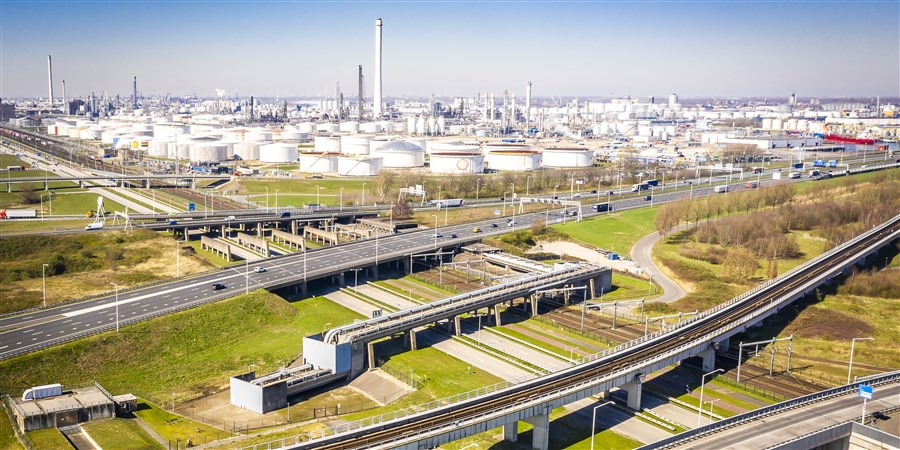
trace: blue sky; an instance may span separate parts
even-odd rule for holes
[[[332,95],[337,81],[345,92],[355,93],[357,66],[362,63],[370,98],[374,76],[374,19],[380,16],[384,22],[384,90],[386,95],[467,95],[493,91],[500,97],[505,88],[523,97],[526,82],[533,81],[535,96],[663,96],[673,92],[683,96],[785,96],[794,91],[800,96],[900,96],[900,3],[896,1],[703,1],[455,2],[160,1],[29,1],[0,0],[0,96],[47,96],[46,55],[53,54],[56,96],[61,96],[61,80],[66,79],[68,96],[102,92],[130,94],[132,76],[136,76],[142,93],[213,96],[217,88],[247,96],[295,96]]]

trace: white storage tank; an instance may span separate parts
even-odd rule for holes
[[[311,133],[315,131],[316,131],[316,126],[314,123],[310,122],[304,122],[297,125],[297,130],[301,132],[307,133]]]
[[[190,145],[190,160],[196,162],[221,162],[227,160],[227,145],[219,142],[196,142]]]
[[[259,149],[260,153],[259,158],[259,162],[292,162],[297,160],[298,152],[297,144],[285,143],[272,143],[274,144],[261,145]]]
[[[334,173],[338,171],[338,158],[340,155],[336,153],[300,153],[298,156],[300,171],[308,173]]]
[[[345,176],[373,176],[378,174],[382,167],[382,158],[367,156],[340,156],[337,158],[338,164],[338,174]]]
[[[438,152],[432,152],[430,158],[430,172],[438,174],[474,174],[483,172],[484,168],[484,156],[479,152],[470,152],[455,151],[446,153]]]
[[[271,131],[262,129],[254,129],[246,132],[244,136],[244,140],[260,142],[272,142],[272,135]]]
[[[590,167],[593,163],[593,150],[580,147],[572,147],[568,148],[547,148],[542,151],[542,165],[546,167],[563,168],[573,168]]]
[[[528,171],[540,169],[541,165],[541,154],[530,147],[525,145],[507,144],[494,144],[485,146],[484,152],[486,159],[486,167],[494,170],[519,171]]]
[[[335,133],[339,131],[339,127],[337,124],[329,123],[322,123],[316,125],[316,131],[320,133]]]
[[[372,122],[368,122],[360,124],[359,129],[363,133],[368,133],[370,134],[379,133],[382,131],[382,127],[380,123]]]
[[[234,144],[234,155],[235,159],[246,160],[260,160],[260,144],[252,141],[242,141]]]
[[[407,133],[409,129],[407,122],[386,122],[383,127],[383,130],[386,132],[401,134]]]
[[[149,156],[160,158],[170,158],[170,146],[174,146],[175,142],[174,138],[164,137],[162,138],[156,138],[149,143],[148,152]]]
[[[382,167],[401,168],[422,167],[424,164],[425,151],[419,146],[407,141],[392,141],[379,146],[372,154],[373,157],[379,157],[383,158]]]
[[[425,149],[427,154],[438,153],[451,153],[455,152],[468,153],[480,153],[480,148],[476,145],[467,144],[458,141],[453,142],[426,141],[425,145],[426,145]]]
[[[342,135],[340,138],[340,151],[342,154],[355,155],[365,155],[370,153],[370,142],[372,139],[372,135]]]
[[[349,133],[359,133],[359,123],[354,121],[350,121],[348,122],[341,122],[339,126],[340,132]]]
[[[279,139],[281,141],[285,141],[298,142],[304,140],[308,138],[308,133],[292,130],[285,130],[281,132]]]
[[[83,140],[100,140],[102,135],[101,129],[97,128],[90,128],[88,129],[84,129],[80,131],[79,138]]]
[[[314,139],[314,148],[317,153],[341,153],[341,138],[338,136],[316,136]]]

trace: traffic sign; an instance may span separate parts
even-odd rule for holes
[[[872,399],[873,391],[873,386],[863,385],[862,384],[858,386],[858,397],[861,397],[867,400]]]

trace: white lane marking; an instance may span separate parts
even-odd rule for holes
[[[0,350],[7,348],[9,346],[2,346],[1,348],[0,346]]]
[[[70,319],[60,322],[64,324],[72,321],[72,319]]]
[[[21,333],[27,333],[34,330],[33,328],[30,328],[26,330],[22,330]]]

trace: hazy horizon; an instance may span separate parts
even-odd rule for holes
[[[293,1],[258,2],[204,1],[1,1],[0,6],[0,97],[47,97],[47,54],[53,55],[54,96],[62,98],[62,80],[66,80],[68,97],[100,93],[130,95],[132,77],[138,76],[138,90],[144,95],[160,95],[214,97],[217,89],[244,97],[293,97],[332,96],[338,81],[346,98],[357,93],[357,65],[364,65],[366,97],[371,100],[374,77],[374,19],[384,20],[383,57],[384,94],[389,97],[473,96],[480,92],[494,92],[499,99],[505,89],[524,99],[526,82],[533,81],[535,97],[655,97],[663,103],[671,92],[683,98],[787,97],[793,91],[800,97],[875,98],[900,96],[900,1],[837,2],[821,1],[768,2],[718,1],[480,2],[452,3],[420,2],[315,2]]]

